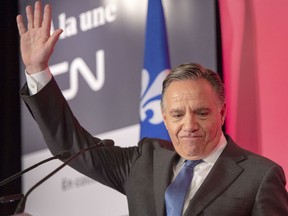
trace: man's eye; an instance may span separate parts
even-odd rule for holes
[[[172,117],[176,119],[180,118],[184,115],[178,113],[176,114],[172,114]]]
[[[203,118],[203,117],[207,117],[209,114],[210,113],[206,111],[202,111],[197,113],[198,115],[199,116]]]
[[[180,114],[176,114],[171,116],[174,118],[179,118],[180,116]]]

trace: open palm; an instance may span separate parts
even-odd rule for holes
[[[20,15],[17,16],[17,24],[20,37],[20,47],[21,51],[22,59],[26,67],[27,72],[31,73],[35,73],[43,70],[48,67],[48,62],[53,51],[56,43],[62,31],[61,29],[56,30],[52,35],[50,35],[51,21],[51,14],[52,10],[50,5],[45,5],[44,9],[44,13],[42,17],[42,6],[40,0],[35,3],[34,13],[31,6],[26,6],[27,24],[27,29],[23,21],[23,17]]]

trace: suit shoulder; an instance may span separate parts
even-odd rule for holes
[[[277,166],[281,166],[274,161],[264,156],[250,151],[242,148],[242,150],[245,154],[248,160],[248,161],[252,161],[257,165],[258,163],[258,165],[262,164],[260,165],[268,167]]]
[[[228,151],[238,158],[240,163],[249,163],[251,167],[252,163],[253,164],[256,166],[266,168],[264,167],[268,168],[276,166],[281,166],[274,161],[264,156],[246,149],[238,145],[229,137],[228,138],[228,145],[227,145],[229,150]]]
[[[253,165],[260,167],[267,168],[276,166],[280,166],[280,165],[268,158],[264,156],[254,152],[245,149],[234,142],[232,138],[227,135],[226,134],[226,138],[228,143],[224,151],[224,154],[227,155],[237,161],[241,164],[250,164],[249,166]]]

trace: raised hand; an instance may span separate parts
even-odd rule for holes
[[[48,62],[53,51],[56,43],[62,31],[61,29],[57,29],[51,36],[50,34],[51,22],[51,18],[52,10],[50,5],[45,5],[44,10],[44,14],[42,14],[42,6],[41,1],[36,1],[34,8],[34,13],[31,5],[27,6],[26,8],[27,24],[27,28],[26,28],[21,15],[17,15],[17,24],[20,37],[20,47],[21,51],[22,59],[26,68],[27,72],[31,74],[42,71],[48,67]]]

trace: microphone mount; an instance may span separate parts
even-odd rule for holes
[[[26,201],[29,194],[36,188],[52,176],[60,170],[67,165],[81,154],[88,151],[99,148],[104,147],[109,147],[114,146],[114,141],[109,139],[103,139],[105,140],[101,140],[98,144],[82,149],[79,151],[74,155],[67,160],[61,165],[35,184],[35,185],[28,190],[24,196],[20,201],[18,204],[14,213],[15,214],[23,213],[25,208]]]
[[[0,182],[0,187],[16,179],[25,173],[39,166],[40,165],[52,160],[57,159],[63,160],[68,159],[71,155],[71,153],[67,151],[64,151],[56,155],[42,161],[26,169],[11,176],[7,178]]]

